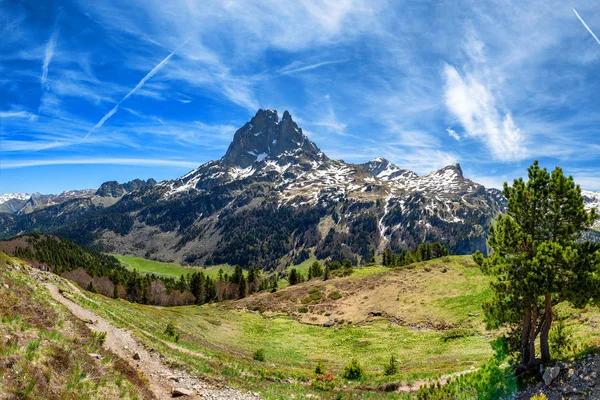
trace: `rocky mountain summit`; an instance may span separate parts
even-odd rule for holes
[[[469,254],[479,249],[485,252],[487,230],[493,218],[505,208],[506,201],[499,190],[486,188],[466,178],[457,163],[422,176],[380,158],[359,165],[328,158],[301,130],[286,110],[280,120],[275,110],[259,110],[252,119],[235,132],[232,142],[222,159],[208,162],[180,178],[159,182],[138,180],[123,184],[107,182],[88,198],[75,199],[28,214],[8,217],[0,215],[1,236],[8,236],[35,229],[64,236],[79,243],[108,251],[192,264],[213,264],[226,263],[258,266],[269,269],[292,262],[301,262],[312,253],[319,258],[348,259],[362,263],[389,246],[395,251],[413,248],[423,241],[439,241],[456,254]]]
[[[11,213],[17,212],[24,206],[31,196],[31,195],[24,193],[17,192],[13,193],[4,194],[0,195],[0,212]]]
[[[102,184],[95,193],[96,196],[105,197],[112,197],[116,198],[121,197],[127,193],[143,188],[148,188],[154,186],[157,182],[153,179],[148,179],[147,181],[137,179],[121,184],[116,181],[109,181]]]

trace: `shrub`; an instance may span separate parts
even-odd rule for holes
[[[265,359],[264,349],[260,348],[253,353],[253,359],[260,362],[264,362],[266,358]]]
[[[93,340],[94,343],[100,346],[103,346],[106,340],[106,337],[107,333],[103,331],[104,332],[101,332],[91,331],[91,336]]]
[[[549,334],[549,343],[553,354],[559,356],[563,354],[567,350],[571,340],[572,329],[566,326],[563,320],[559,320],[552,328]]]
[[[323,297],[323,293],[321,291],[317,290],[316,291],[312,291],[309,295],[310,299],[313,301],[318,301]]]
[[[332,391],[335,387],[335,378],[331,372],[328,371],[324,373],[317,376],[312,382],[312,386],[316,389],[326,391]]]
[[[349,364],[345,366],[343,373],[342,372],[342,377],[346,379],[353,380],[359,379],[364,376],[364,371],[362,367],[357,359],[353,358]]]
[[[398,369],[394,355],[391,355],[391,357],[389,363],[385,364],[384,367],[384,375],[388,376],[395,375],[398,371]]]
[[[303,306],[299,308],[298,311],[298,312],[303,313],[307,313],[309,311],[307,307],[305,306]]]
[[[319,360],[316,365],[315,368],[315,373],[318,375],[324,374],[325,373],[325,369],[324,364],[321,360]]]
[[[171,337],[175,336],[176,332],[175,331],[175,326],[173,322],[171,321],[170,320],[167,324],[164,332],[167,336],[171,336]]]
[[[343,296],[337,291],[333,291],[335,292],[331,292],[328,296],[328,299],[332,300],[336,300],[341,298]]]
[[[473,336],[474,335],[474,331],[468,329],[460,328],[454,328],[446,331],[442,334],[441,339],[445,341],[467,337]]]

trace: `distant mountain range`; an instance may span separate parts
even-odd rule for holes
[[[381,157],[360,165],[331,159],[306,137],[286,110],[280,120],[276,110],[259,110],[254,117],[237,131],[225,155],[219,160],[207,162],[180,178],[161,182],[136,180],[123,184],[108,181],[95,191],[70,192],[41,201],[23,200],[27,195],[5,195],[0,206],[13,202],[0,216],[0,235],[4,237],[35,230],[59,234],[80,244],[107,251],[191,264],[211,264],[228,263],[272,269],[280,265],[304,260],[312,253],[319,258],[350,259],[356,262],[364,261],[388,247],[396,251],[412,248],[424,241],[440,241],[455,254],[468,254],[478,250],[485,251],[487,231],[494,217],[505,209],[506,201],[499,190],[486,188],[464,177],[460,165],[451,165],[423,176],[400,168]],[[600,193],[584,192],[589,207],[600,205]]]

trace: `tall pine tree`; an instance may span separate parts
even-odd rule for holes
[[[505,183],[503,193],[508,200],[507,214],[499,216],[496,225],[490,228],[489,245],[492,251],[488,259],[478,252],[473,256],[485,273],[494,277],[491,285],[493,292],[492,299],[483,304],[488,324],[492,326],[509,325],[520,326],[521,343],[520,348],[522,366],[529,368],[538,362],[535,356],[536,341],[539,334],[542,363],[551,362],[548,337],[553,321],[553,307],[566,300],[576,307],[583,307],[592,301],[600,305],[600,253],[593,245],[577,243],[583,231],[590,227],[597,215],[594,211],[586,212],[580,187],[575,184],[572,177],[566,177],[558,166],[551,174],[545,169],[541,169],[537,161],[528,169],[528,182],[520,178],[515,180],[512,186]]]

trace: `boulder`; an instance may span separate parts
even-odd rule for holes
[[[550,386],[553,381],[557,378],[560,372],[560,367],[550,367],[545,370],[545,371],[543,375],[543,379],[546,386]]]
[[[172,397],[176,397],[189,396],[193,394],[194,393],[190,390],[183,388],[173,388],[172,391]]]

